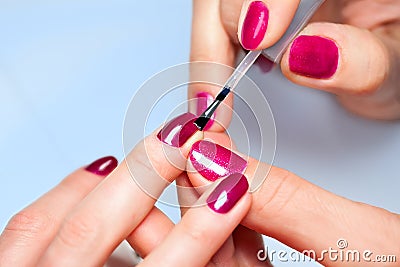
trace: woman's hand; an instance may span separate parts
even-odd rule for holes
[[[79,169],[67,177],[58,185],[12,218],[1,235],[0,240],[0,266],[98,266],[103,264],[118,245],[125,239],[145,258],[142,266],[159,266],[160,262],[165,266],[203,266],[207,264],[240,222],[247,212],[251,204],[251,196],[247,193],[248,183],[243,175],[231,176],[202,195],[195,208],[190,209],[178,225],[174,226],[167,216],[154,206],[156,200],[166,186],[183,173],[191,145],[203,136],[192,128],[193,115],[184,114],[167,123],[159,133],[153,133],[139,143],[118,167],[115,159],[111,157],[101,159],[84,168]],[[222,193],[224,198],[219,198]]]
[[[337,95],[339,100],[345,107],[353,112],[367,117],[381,119],[400,119],[400,36],[400,2],[396,0],[381,1],[369,0],[327,0],[319,10],[312,21],[292,43],[284,55],[280,64],[283,74],[294,83],[331,92]],[[275,43],[284,34],[296,11],[299,0],[291,0],[287,1],[273,0],[254,1],[246,0],[193,0],[193,13],[191,61],[211,61],[233,66],[238,49],[245,48],[250,50],[267,48]],[[219,90],[219,87],[193,86],[189,90],[189,98],[198,98],[215,97]],[[227,109],[216,114],[216,119],[227,128],[231,110]],[[223,130],[216,123],[211,130]],[[226,103],[232,106],[232,98],[228,98]],[[195,111],[200,109],[192,106],[190,110]]]
[[[343,238],[348,245],[343,251],[355,250],[359,251],[361,265],[369,263],[375,266],[380,256],[394,255],[396,262],[385,261],[386,266],[391,265],[398,265],[400,258],[400,216],[380,208],[357,202],[352,201],[336,195],[314,185],[288,171],[262,163],[229,149],[231,145],[225,134],[209,132],[205,134],[205,139],[195,143],[190,153],[187,167],[189,180],[194,187],[201,188],[232,172],[243,172],[249,179],[251,188],[261,185],[252,195],[252,204],[249,212],[242,222],[245,227],[274,238],[301,252],[313,250],[315,259],[328,266],[336,266],[360,264],[356,261],[336,260],[329,254],[323,251],[331,249],[341,250],[336,243]],[[372,252],[363,255],[364,251]],[[264,177],[269,170],[268,177]],[[275,259],[279,256],[275,253]]]
[[[256,256],[259,251],[264,249],[264,244],[262,236],[257,232],[242,225],[239,225],[227,239],[214,255],[206,267],[221,266],[252,266],[256,267],[260,266],[271,266],[269,260],[259,261]],[[178,186],[177,189],[179,202],[181,203],[181,214],[184,218],[188,209],[187,207],[196,203],[204,190],[198,191],[199,188],[194,188],[188,178],[187,173],[185,173],[178,177],[176,181]]]

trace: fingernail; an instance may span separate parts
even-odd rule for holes
[[[326,79],[332,77],[335,73],[338,67],[339,53],[337,45],[331,40],[317,36],[299,36],[294,41],[290,49],[289,62],[289,66],[291,71],[297,74],[308,77],[320,79]]]
[[[201,92],[196,95],[197,101],[196,115],[199,116],[201,115],[214,100],[213,96],[210,94],[205,92]],[[214,122],[214,120],[216,112],[214,112],[214,113],[209,121],[206,125],[203,130],[207,130],[211,128],[211,127]]]
[[[247,165],[247,161],[242,158],[228,149],[224,147],[209,141],[203,140],[197,142],[192,146],[189,157],[192,164],[195,169],[205,178],[210,181],[215,181],[221,177],[225,177],[231,174],[236,173],[242,173],[245,169]]]
[[[194,133],[198,131],[197,127],[194,123],[196,116],[191,113],[185,113],[168,122],[160,131],[157,135],[158,139],[163,142],[174,147],[181,147]]]
[[[223,180],[217,186],[209,196],[207,199],[207,203],[210,208],[215,212],[224,214],[230,211],[240,199],[247,191],[249,186],[247,180],[245,176],[239,173],[234,173],[236,174],[232,174]]]
[[[258,66],[262,73],[268,73],[275,67],[275,63],[269,59],[264,56],[259,56],[254,64]]]
[[[117,167],[118,163],[117,159],[115,157],[111,156],[108,156],[101,158],[93,162],[85,168],[85,170],[97,175],[104,176],[105,176],[109,174]]]
[[[249,6],[242,26],[241,39],[243,47],[248,50],[256,49],[263,39],[267,29],[269,16],[269,11],[265,4],[261,1],[253,1]]]

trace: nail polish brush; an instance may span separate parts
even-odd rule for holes
[[[280,40],[272,46],[263,50],[255,50],[249,51],[242,61],[239,64],[225,83],[222,89],[213,102],[208,107],[194,122],[194,123],[201,132],[209,121],[217,108],[231,91],[235,89],[241,79],[261,54],[274,62],[279,62],[283,54],[291,42],[305,26],[311,18],[312,16],[324,1],[325,0],[301,0],[298,7],[295,15],[287,30]]]

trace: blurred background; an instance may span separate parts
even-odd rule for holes
[[[168,67],[188,60],[190,41],[191,1],[139,1],[117,0],[113,1],[69,0],[50,1],[2,0],[0,4],[0,150],[0,196],[0,224],[1,230],[12,215],[55,185],[66,175],[75,169],[105,155],[112,155],[123,159],[122,126],[126,109],[134,93],[149,77]],[[262,90],[268,100],[275,118],[277,130],[277,147],[275,164],[285,168],[334,193],[356,200],[385,208],[400,213],[398,189],[400,185],[399,157],[400,153],[400,122],[383,122],[366,120],[348,113],[339,106],[330,94],[292,85],[282,77],[278,68],[266,75],[260,67],[254,66],[249,75]],[[177,209],[159,205],[175,222],[180,218]],[[265,239],[272,246],[278,248],[284,247],[274,240]],[[286,264],[275,260],[274,265],[278,266]]]

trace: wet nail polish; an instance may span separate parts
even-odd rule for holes
[[[339,57],[339,51],[337,45],[332,40],[318,36],[299,36],[294,41],[290,49],[289,62],[289,67],[291,71],[297,74],[308,77],[320,79],[327,79],[333,76],[337,70]]]
[[[118,163],[117,159],[115,157],[111,156],[107,156],[99,159],[93,162],[85,168],[85,170],[97,175],[104,176],[108,175],[109,174],[117,167]]]
[[[231,174],[236,173],[242,173],[245,169],[247,165],[247,161],[242,158],[228,149],[224,147],[209,141],[203,140],[197,142],[192,146],[189,157],[192,164],[195,169],[205,178],[210,181],[215,181],[221,177],[225,177]]]
[[[210,94],[205,92],[201,92],[196,95],[197,101],[196,115],[199,116],[201,115],[214,100],[213,96]],[[216,113],[215,111],[214,113],[209,121],[206,125],[203,130],[207,130],[211,128],[212,124],[213,124]]]
[[[250,50],[256,49],[262,41],[265,35],[268,25],[269,11],[264,2],[260,1],[253,1],[249,6],[242,26],[241,37],[242,44],[245,49]]]
[[[196,116],[191,113],[185,113],[173,119],[166,124],[160,131],[157,135],[158,139],[163,142],[171,146],[176,147],[181,147],[192,135],[198,131],[197,127],[194,123]]]
[[[215,212],[224,214],[230,211],[240,199],[247,191],[249,186],[247,180],[245,176],[239,173],[234,173],[229,176],[220,182],[207,199],[207,203],[210,208]]]

